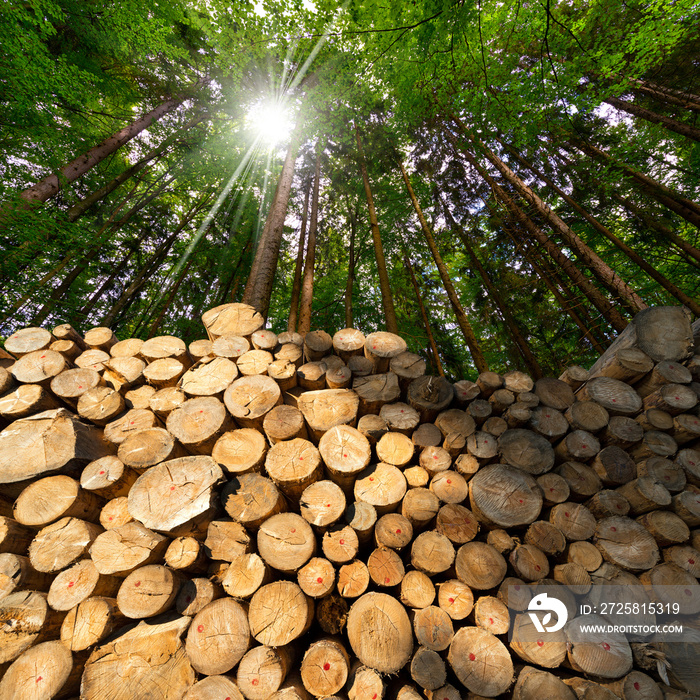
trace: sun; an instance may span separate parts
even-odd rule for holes
[[[257,102],[251,106],[246,116],[247,127],[252,130],[259,139],[270,146],[274,146],[287,140],[290,135],[294,125],[288,107],[281,102],[269,100]]]

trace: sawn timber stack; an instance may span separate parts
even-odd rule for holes
[[[328,697],[352,700],[568,699],[681,700],[700,695],[700,415],[700,328],[683,308],[665,307],[642,311],[590,370],[569,366],[560,377],[534,380],[517,370],[456,381],[425,375],[425,362],[397,335],[349,330],[272,334],[252,307],[226,303],[201,317],[209,337],[187,345],[173,336],[118,340],[110,329],[24,328],[6,340],[0,367],[0,700],[11,698],[305,700]],[[681,620],[689,629],[688,644],[661,645],[617,635],[613,644],[594,644],[580,632],[585,619],[574,616],[554,640],[542,645],[526,611],[535,584],[562,591],[575,614],[577,597],[609,583],[630,586],[639,600],[655,600],[655,586],[683,585],[690,601]]]

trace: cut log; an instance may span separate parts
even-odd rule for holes
[[[81,474],[80,481],[81,488],[94,494],[101,498],[114,499],[127,495],[131,487],[139,476],[137,472],[125,466],[123,462],[112,454],[93,461],[88,464]]]
[[[224,358],[235,362],[246,353],[251,350],[251,345],[247,339],[243,337],[229,334],[219,337],[211,343],[211,354],[218,358]]]
[[[307,433],[303,415],[299,409],[291,406],[281,405],[272,409],[265,417],[263,424],[263,428],[270,444],[273,445],[281,441],[288,441],[297,438],[307,439]]]
[[[226,432],[218,439],[212,450],[212,457],[228,474],[237,475],[260,470],[262,465],[265,461],[267,452],[267,444],[262,434],[255,429],[244,428]]]
[[[700,417],[689,414],[681,414],[674,417],[673,422],[673,429],[671,435],[678,445],[685,444],[694,440],[700,439]]]
[[[598,377],[587,382],[579,391],[577,396],[578,400],[592,400],[604,407],[610,415],[635,415],[642,409],[642,400],[632,387],[621,381],[607,377]]]
[[[312,598],[320,598],[324,597],[332,592],[335,586],[335,569],[331,561],[322,557],[312,557],[297,573],[297,583],[305,594]]]
[[[440,501],[434,493],[425,488],[417,487],[408,491],[403,499],[401,506],[401,514],[408,519],[415,531],[423,530],[437,515],[440,507]]]
[[[364,700],[364,698],[383,698],[385,691],[384,682],[381,675],[376,671],[363,665],[356,661],[352,666],[349,678],[347,684],[348,700]]]
[[[236,379],[229,385],[224,394],[224,403],[238,425],[243,428],[252,428],[262,431],[264,416],[271,410],[282,402],[281,390],[276,382],[269,377],[260,375]]]
[[[223,472],[212,458],[204,456],[190,456],[164,462],[147,470],[133,485],[128,495],[128,508],[132,516],[146,527],[156,531],[171,532],[180,527],[190,523],[212,507],[215,497],[213,487],[223,479]]]
[[[571,387],[566,383],[560,380],[548,377],[537,380],[535,384],[534,392],[542,405],[564,412],[574,403],[574,396]]]
[[[525,534],[524,539],[525,544],[536,546],[548,555],[554,557],[558,556],[563,553],[566,548],[566,539],[563,533],[554,525],[547,521],[536,521],[529,526]]]
[[[149,364],[161,359],[172,358],[180,361],[186,367],[191,366],[191,359],[188,354],[186,345],[182,340],[174,336],[165,335],[151,338],[145,341],[139,352],[140,356]]]
[[[137,697],[181,698],[195,682],[195,675],[180,639],[190,625],[191,617],[179,617],[156,623],[144,621],[95,649],[86,664],[81,683],[81,697],[85,700],[102,700],[108,697],[112,700],[132,700]]]
[[[577,430],[568,434],[563,440],[559,442],[555,448],[555,456],[562,462],[571,461],[586,462],[592,459],[600,450],[600,443],[592,434],[581,430]]]
[[[271,695],[279,690],[292,667],[294,657],[293,648],[289,647],[280,647],[276,649],[266,646],[256,646],[245,653],[238,666],[236,680],[241,693],[249,700],[266,700]],[[226,697],[225,693],[219,697]]]
[[[321,330],[317,330],[307,333],[304,337],[304,351],[307,361],[316,361],[321,359],[326,355],[330,354],[333,346],[333,339],[329,334]]]
[[[415,446],[408,436],[399,432],[388,432],[377,442],[376,449],[377,456],[380,461],[399,467],[405,467],[413,458]],[[428,449],[441,449],[439,448],[425,448]]]
[[[399,469],[391,465],[380,463],[371,466],[358,474],[354,487],[354,495],[356,500],[366,502],[374,506],[378,514],[384,514],[388,512],[392,512],[396,509],[406,493],[407,485],[405,478]]]
[[[688,490],[674,496],[672,506],[673,510],[689,527],[694,528],[700,526],[700,493],[696,490]]]
[[[537,700],[542,698],[564,700],[576,700],[576,696],[572,690],[564,684],[561,679],[545,671],[528,666],[521,668],[516,684],[513,689],[513,700]]]
[[[298,382],[297,368],[294,363],[284,360],[276,360],[267,366],[267,375],[276,381],[282,391],[287,391],[296,387]]]
[[[179,380],[185,371],[184,365],[178,360],[171,357],[156,360],[148,365],[144,370],[143,375],[149,383],[159,389],[176,386]]]
[[[494,697],[506,691],[512,683],[514,674],[513,663],[506,647],[491,633],[477,627],[462,627],[455,635],[449,649],[448,660],[458,679],[471,692],[485,696]]]
[[[559,529],[565,536],[568,541],[586,540],[591,538],[595,532],[596,524],[595,519],[591,513],[585,506],[571,502],[566,502],[554,506],[550,512],[549,521]]]
[[[80,368],[89,368],[94,370],[101,374],[103,373],[111,357],[109,353],[99,349],[88,349],[77,357],[75,361],[75,365]]]
[[[207,566],[207,561],[204,547],[201,542],[190,536],[185,536],[177,538],[170,543],[164,557],[165,564],[172,569],[187,573],[188,575],[205,573]]]
[[[687,482],[695,486],[700,486],[700,450],[685,448],[687,449],[680,450],[676,456],[675,463],[681,466],[684,470]]]
[[[249,376],[266,375],[268,366],[274,361],[273,355],[267,351],[259,350],[250,350],[239,357],[237,361],[237,366],[239,373],[243,376]]]
[[[554,451],[547,440],[531,431],[515,429],[506,431],[498,440],[498,450],[501,456],[506,463],[528,473],[535,475],[541,474],[550,470],[554,463]]]
[[[191,453],[206,455],[211,454],[213,447],[222,434],[233,427],[232,421],[223,403],[214,397],[201,397],[188,400],[169,414],[166,423],[168,431]]]
[[[57,340],[52,343],[49,348],[51,350],[60,353],[67,361],[72,363],[81,354],[82,350],[74,341],[68,340]]]
[[[101,526],[73,517],[65,517],[41,529],[29,546],[29,557],[33,567],[38,571],[47,572],[57,572],[69,566],[85,555],[95,539],[103,530]]]
[[[62,624],[60,633],[61,642],[70,650],[76,652],[83,651],[97,644],[110,635],[112,631],[122,623],[124,619],[117,606],[115,598],[94,596],[82,601],[68,612]]]
[[[510,614],[506,605],[496,597],[492,596],[481,596],[477,601],[473,611],[473,617],[476,625],[496,635],[506,634],[510,627]]]
[[[6,339],[4,343],[5,350],[16,358],[20,358],[25,355],[36,351],[48,349],[51,343],[57,339],[47,330],[36,327],[26,327],[15,332]]]
[[[117,339],[111,329],[104,327],[95,327],[88,330],[84,335],[83,339],[88,348],[108,351],[111,347],[117,343]]]
[[[328,429],[319,440],[319,451],[331,477],[346,493],[350,493],[357,477],[369,464],[371,456],[371,447],[367,438],[358,430],[348,425],[338,425]],[[382,440],[392,434],[387,433]],[[413,447],[411,442],[411,452]]]
[[[614,490],[603,489],[594,494],[585,504],[596,519],[612,516],[624,516],[628,514],[630,508],[630,504],[624,496],[618,492]]]
[[[62,471],[69,471],[99,457],[109,454],[112,450],[104,441],[100,432],[81,423],[64,409],[56,409],[18,420],[0,433],[0,483],[12,483],[19,482],[45,474]]]
[[[179,614],[186,616],[194,616],[210,603],[224,595],[222,587],[206,578],[194,578],[185,582],[181,588],[176,600],[176,609]]]
[[[60,407],[58,401],[47,391],[37,384],[22,384],[12,391],[0,398],[0,416],[12,422],[45,411],[50,411]]]
[[[303,364],[303,348],[296,344],[291,342],[280,345],[282,346],[274,353],[275,361],[285,361],[293,365],[297,368]]]
[[[299,504],[302,517],[308,522],[323,531],[342,517],[346,507],[346,501],[342,489],[331,480],[321,480],[311,484],[305,488],[301,495]]]
[[[101,574],[90,559],[84,559],[62,571],[55,578],[49,590],[47,601],[54,610],[63,611],[68,611],[91,596],[103,596],[112,597],[116,595],[121,582],[119,578]]]
[[[80,518],[93,522],[98,522],[103,501],[94,494],[80,488],[79,482],[67,476],[60,475],[44,478],[34,482],[25,488],[15,502],[13,513],[14,517],[19,523],[38,529],[65,517],[73,517]]]
[[[542,493],[532,477],[518,469],[507,465],[491,465],[478,471],[469,483],[469,494],[471,510],[480,522],[506,528],[526,525],[537,519],[542,507]]]
[[[600,567],[602,563],[602,556],[596,547],[589,542],[580,541],[571,542],[567,550],[567,562],[576,563],[589,572],[594,571]]]
[[[471,590],[468,585],[456,579],[452,579],[438,585],[438,603],[441,609],[445,610],[453,620],[462,620],[468,617],[473,608],[474,598]]]
[[[574,619],[566,626],[565,631],[568,647],[568,661],[575,670],[601,678],[617,679],[628,673],[632,668],[632,651],[623,633],[604,631],[590,631],[589,625],[602,625],[606,628],[604,619],[596,615],[584,615]]]
[[[542,492],[545,506],[550,506],[567,501],[570,495],[570,489],[567,481],[561,475],[550,472],[537,477],[537,483]]]
[[[80,416],[100,426],[104,426],[118,416],[124,411],[125,403],[123,396],[116,390],[110,387],[99,386],[89,390],[81,395],[77,403],[77,410]]]
[[[418,488],[422,488],[428,486],[430,480],[430,476],[424,468],[419,466],[415,466],[406,468],[403,472],[409,489]]]
[[[582,400],[579,396],[578,400],[571,405],[565,412],[565,416],[572,429],[577,430],[584,430],[592,433],[596,433],[604,428],[609,423],[609,415],[606,409],[595,401]]]
[[[512,551],[516,546],[519,543],[504,530],[500,529],[489,530],[486,538],[487,544],[491,545],[500,553],[504,555]]]
[[[373,362],[376,373],[382,373],[387,372],[391,360],[406,352],[407,348],[406,342],[399,336],[395,334],[387,332],[380,331],[371,334],[366,337],[364,348],[364,355]]]
[[[79,688],[82,665],[60,641],[47,641],[28,650],[9,667],[0,683],[0,699],[5,700],[16,698],[48,699],[56,697],[66,697],[75,693]]]
[[[563,630],[542,633],[536,629],[529,614],[521,614],[515,616],[511,646],[517,655],[527,663],[532,663],[545,668],[558,668],[564,661],[566,657],[566,638]]]
[[[372,537],[377,519],[377,512],[373,505],[365,502],[357,501],[348,505],[344,515],[345,521],[354,530],[358,537],[359,542],[364,543],[368,542]]]
[[[386,423],[390,430],[397,432],[410,437],[417,428],[419,424],[420,418],[418,412],[407,404],[398,402],[400,403],[386,404],[380,409],[379,415]]]
[[[25,384],[37,384],[48,390],[52,380],[62,372],[71,367],[60,353],[49,349],[31,352],[22,356],[15,362],[10,371],[17,382]]]
[[[90,548],[90,555],[98,571],[102,574],[124,577],[139,567],[159,561],[167,548],[169,540],[161,535],[147,529],[140,523],[132,521],[108,530],[97,537]]]
[[[399,555],[393,550],[381,547],[374,550],[370,555],[367,561],[367,566],[371,580],[380,588],[390,588],[400,584],[405,574],[405,569],[402,561]]]
[[[348,563],[357,556],[360,542],[356,532],[353,528],[348,525],[344,526],[337,524],[330,528],[324,533],[322,541],[322,549],[323,553],[327,559],[336,565]]]
[[[642,461],[637,464],[637,475],[650,477],[657,481],[666,487],[670,492],[675,493],[684,490],[686,485],[686,475],[680,464],[672,462],[668,459],[661,457],[651,457]]]
[[[648,395],[644,400],[643,405],[645,409],[656,408],[664,411],[672,416],[688,412],[698,403],[698,397],[691,387],[680,384],[666,384],[656,391]]]
[[[364,665],[384,673],[396,673],[407,664],[411,656],[413,646],[411,625],[405,609],[394,597],[381,593],[370,593],[362,596],[355,602],[350,610],[347,623],[347,633],[353,652]]]
[[[643,515],[637,518],[637,522],[643,525],[650,533],[654,538],[659,546],[666,547],[672,545],[676,545],[688,541],[690,534],[688,526],[675,514],[667,511],[657,510]]]
[[[307,424],[310,438],[318,443],[325,433],[337,426],[348,426],[353,427],[356,423],[359,400],[358,396],[353,390],[345,389],[329,389],[325,390],[304,392],[299,398],[298,407],[301,411]]]
[[[454,544],[460,545],[473,540],[477,533],[479,528],[479,523],[475,516],[465,507],[459,504],[455,503],[442,506],[438,512],[435,525],[437,532],[446,537]]]
[[[643,398],[654,392],[666,384],[689,384],[692,380],[692,375],[690,371],[680,363],[672,361],[665,360],[656,364],[651,372],[635,385],[635,389],[639,395]]]
[[[593,469],[579,462],[572,461],[568,461],[559,465],[556,469],[557,474],[566,480],[572,500],[584,500],[599,492],[602,487],[602,481]]]
[[[181,573],[161,565],[148,565],[135,570],[124,579],[117,594],[117,603],[120,610],[126,617],[134,619],[147,618],[162,614],[174,606],[176,597],[184,578]]]
[[[627,517],[608,517],[599,521],[596,527],[594,544],[598,547],[605,560],[623,569],[630,571],[643,571],[652,568],[660,559],[658,547],[653,537],[642,525]]]
[[[526,581],[538,581],[548,576],[549,572],[549,564],[546,554],[538,547],[532,544],[525,544],[523,545],[517,545],[514,550],[510,553],[509,561],[516,575],[520,578]]]
[[[213,520],[208,524],[206,537],[204,544],[204,551],[210,559],[231,562],[235,558],[251,551],[252,546],[251,537],[240,523],[229,520]]]
[[[321,478],[323,467],[319,450],[310,442],[302,438],[293,438],[295,439],[275,443],[267,454],[265,461],[265,468],[269,477],[285,495],[294,500],[298,500],[307,487]]]
[[[379,414],[382,406],[398,401],[400,394],[400,389],[397,375],[391,372],[357,377],[353,380],[353,389],[359,399],[359,415],[372,414]],[[410,404],[416,408],[413,403],[409,401]]]
[[[664,411],[656,408],[652,408],[644,411],[638,415],[635,419],[642,427],[645,430],[656,430],[666,432],[673,430],[673,417]]]
[[[228,700],[244,700],[244,697],[240,690],[231,677],[224,675],[216,675],[212,676],[206,676],[194,684],[183,697],[183,700],[216,700],[219,698],[228,698]]]
[[[453,385],[454,395],[457,404],[463,409],[467,404],[480,396],[481,392],[477,384],[468,380],[460,380]]]
[[[495,372],[487,371],[479,374],[476,383],[480,390],[481,395],[484,399],[488,399],[495,391],[503,387],[505,379]]]
[[[232,360],[216,356],[209,361],[199,363],[190,368],[182,377],[178,385],[186,395],[191,397],[210,396],[221,397],[226,389],[238,377],[238,369]]]
[[[265,520],[261,525],[257,535],[257,544],[258,552],[267,564],[278,571],[293,573],[299,570],[314,555],[316,548],[316,542],[313,531],[309,523],[300,516],[293,513],[280,513]]]
[[[264,326],[265,320],[253,307],[246,304],[223,304],[203,313],[202,320],[210,340],[215,340],[219,337],[226,334],[239,335],[245,337],[251,335]]]
[[[407,393],[407,402],[419,412],[422,422],[433,422],[439,413],[448,407],[454,396],[454,387],[443,377],[422,376],[410,383]]]
[[[119,418],[107,424],[104,430],[104,439],[115,445],[119,445],[130,435],[138,431],[155,427],[162,427],[159,420],[152,411],[146,408],[133,408]]]
[[[119,445],[117,455],[123,464],[141,473],[148,468],[165,461],[182,457],[187,454],[182,447],[168,431],[162,428],[151,428],[133,432]]]
[[[401,582],[400,593],[400,599],[403,605],[409,608],[416,609],[422,609],[432,605],[436,595],[435,587],[429,577],[422,572],[413,570],[406,573]]]
[[[351,328],[346,328],[336,332],[332,339],[333,348],[338,356],[339,356],[346,362],[353,356],[362,354],[364,350],[365,336],[361,331]]]
[[[114,357],[106,363],[103,375],[104,379],[114,388],[120,391],[138,386],[144,384],[144,379],[143,372],[146,366],[144,361],[136,357]],[[126,394],[124,399],[127,400]]]
[[[314,605],[312,599],[305,595],[298,585],[289,581],[278,581],[262,587],[252,597],[248,613],[251,634],[258,642],[267,646],[278,647],[288,644],[301,636],[309,629],[314,617]]]
[[[350,659],[348,653],[339,641],[330,638],[320,640],[310,645],[303,658],[300,669],[301,677],[305,688],[315,697],[324,698],[334,695],[344,687],[350,671]]]
[[[359,560],[353,560],[353,561],[340,567],[338,575],[337,589],[340,595],[346,598],[355,598],[360,596],[366,592],[370,579],[369,571],[365,563]]]
[[[591,464],[596,473],[600,478],[605,486],[617,486],[625,484],[635,478],[637,471],[635,463],[624,450],[617,446],[609,446],[600,451],[595,457]]]
[[[11,593],[0,600],[0,619],[2,623],[0,627],[0,663],[4,664],[15,659],[32,645],[57,637],[65,614],[55,611],[48,606],[45,594],[34,591],[23,591]]]
[[[622,416],[613,416],[610,420],[608,425],[601,435],[601,444],[605,446],[617,446],[623,448],[628,448],[642,440],[644,433],[642,426],[636,421],[628,417]]]
[[[415,652],[411,661],[410,670],[411,677],[419,686],[425,690],[435,690],[443,686],[446,680],[446,666],[445,662],[437,652],[428,648],[421,646]]]
[[[389,370],[397,375],[402,392],[407,391],[408,387],[412,381],[424,375],[426,370],[426,364],[425,360],[415,353],[408,352],[404,352],[390,359]]]
[[[286,509],[283,495],[271,480],[255,473],[246,473],[232,479],[226,483],[221,492],[221,501],[230,517],[250,530],[255,530],[260,527],[263,522],[272,516]]]
[[[5,552],[0,554],[0,599],[16,591],[24,590],[43,591],[48,591],[52,581],[53,575],[36,571],[27,557],[12,553]]]
[[[128,511],[128,500],[126,496],[110,499],[100,513],[100,523],[105,530],[112,529],[133,521],[132,517]]]
[[[567,420],[561,412],[549,407],[537,407],[532,410],[529,425],[531,429],[551,442],[558,440],[569,430],[569,424]],[[577,401],[571,408],[577,404]]]
[[[477,399],[471,402],[467,408],[467,413],[475,422],[476,426],[482,426],[491,415],[493,411],[493,408],[490,402],[481,399]]]
[[[506,560],[495,548],[485,543],[473,541],[462,545],[456,553],[455,564],[455,571],[458,579],[474,590],[489,590],[499,585],[505,576],[507,568]]]
[[[660,508],[668,507],[671,503],[672,496],[667,489],[661,484],[649,477],[641,477],[631,481],[617,489],[627,500],[630,505],[630,512],[636,515],[642,514]]]
[[[532,412],[530,408],[521,402],[516,402],[509,407],[504,413],[502,418],[506,423],[508,427],[513,429],[523,427],[526,425],[531,418]]]
[[[372,361],[362,355],[354,355],[347,360],[347,365],[354,377],[363,377],[372,374],[374,368]]]
[[[144,341],[137,338],[130,338],[118,342],[111,346],[109,350],[111,356],[115,358],[120,357],[134,357],[138,356],[143,345]]]
[[[500,415],[510,406],[515,402],[515,398],[514,393],[506,389],[497,389],[488,399],[493,411],[496,415]]]

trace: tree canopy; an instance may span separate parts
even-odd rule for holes
[[[585,363],[600,352],[636,311],[648,305],[683,303],[700,316],[697,297],[700,261],[700,9],[696,2],[649,0],[505,0],[432,0],[397,4],[375,0],[262,2],[194,0],[31,0],[0,5],[0,168],[0,334],[37,323],[72,323],[80,328],[108,324],[122,337],[173,333],[194,341],[202,312],[218,304],[252,298],[252,278],[267,281],[267,318],[272,331],[287,330],[292,299],[311,299],[311,328],[337,330],[351,323],[369,332],[392,324],[387,294],[408,347],[455,380],[485,366],[554,373],[564,364]],[[301,290],[305,258],[314,272],[311,296]]]

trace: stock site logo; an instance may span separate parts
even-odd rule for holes
[[[550,597],[547,593],[541,593],[531,599],[528,607],[529,615],[535,627],[539,633],[550,632],[555,632],[563,628],[567,621],[568,617],[568,613],[565,604],[554,597]],[[557,616],[557,620],[555,624],[548,626],[552,616],[551,612],[555,612]],[[541,622],[537,612],[546,612]]]

